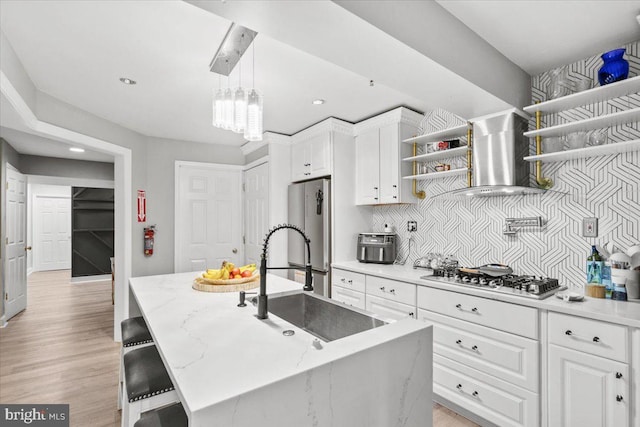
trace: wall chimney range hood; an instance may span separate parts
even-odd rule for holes
[[[526,114],[516,109],[512,109],[473,120],[472,169],[472,186],[442,194],[461,196],[504,196],[543,193],[547,190],[530,186],[531,175],[530,164],[523,159],[529,155],[529,139],[523,135],[528,127],[528,119]]]

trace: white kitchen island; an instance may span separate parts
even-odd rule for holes
[[[139,311],[144,317],[187,414],[190,426],[276,426],[280,427],[319,426],[381,426],[430,426],[432,422],[432,328],[429,323],[406,319],[333,341],[322,342],[312,335],[273,315],[266,320],[256,319],[256,308],[249,302],[245,308],[238,308],[238,293],[206,293],[193,290],[191,285],[196,273],[130,278],[131,313]],[[270,274],[267,281],[267,294],[300,289],[302,285]],[[283,336],[284,329],[296,331],[293,336]]]

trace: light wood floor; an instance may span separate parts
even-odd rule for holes
[[[113,307],[111,303],[111,281],[83,283],[70,283],[70,271],[60,271],[33,273],[28,280],[28,308],[8,322],[8,326],[0,331],[0,402],[7,404],[16,403],[62,403],[70,405],[70,425],[81,427],[116,426],[120,424],[120,412],[116,409],[119,345],[113,341]],[[433,425],[437,427],[473,427],[477,425],[444,407],[434,404]]]

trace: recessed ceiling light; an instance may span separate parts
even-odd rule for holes
[[[321,105],[325,103],[325,100],[321,99],[316,99],[312,101],[312,104],[315,105]]]
[[[76,147],[72,147],[68,149],[73,152],[76,152],[81,153],[86,151],[82,148]]]
[[[131,79],[123,77],[122,76],[119,80],[123,83],[129,85],[135,85],[137,82]]]

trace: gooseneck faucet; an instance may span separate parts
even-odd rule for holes
[[[310,240],[300,228],[294,225],[288,224],[280,224],[269,230],[264,239],[260,265],[260,285],[258,299],[258,312],[257,317],[260,319],[268,319],[268,298],[266,292],[266,278],[267,270],[276,269],[291,269],[296,267],[267,267],[267,256],[269,239],[275,232],[284,229],[290,229],[296,231],[301,235],[305,242],[307,250],[307,262],[305,266],[305,284],[303,288],[304,291],[312,291],[312,269],[310,253]]]

